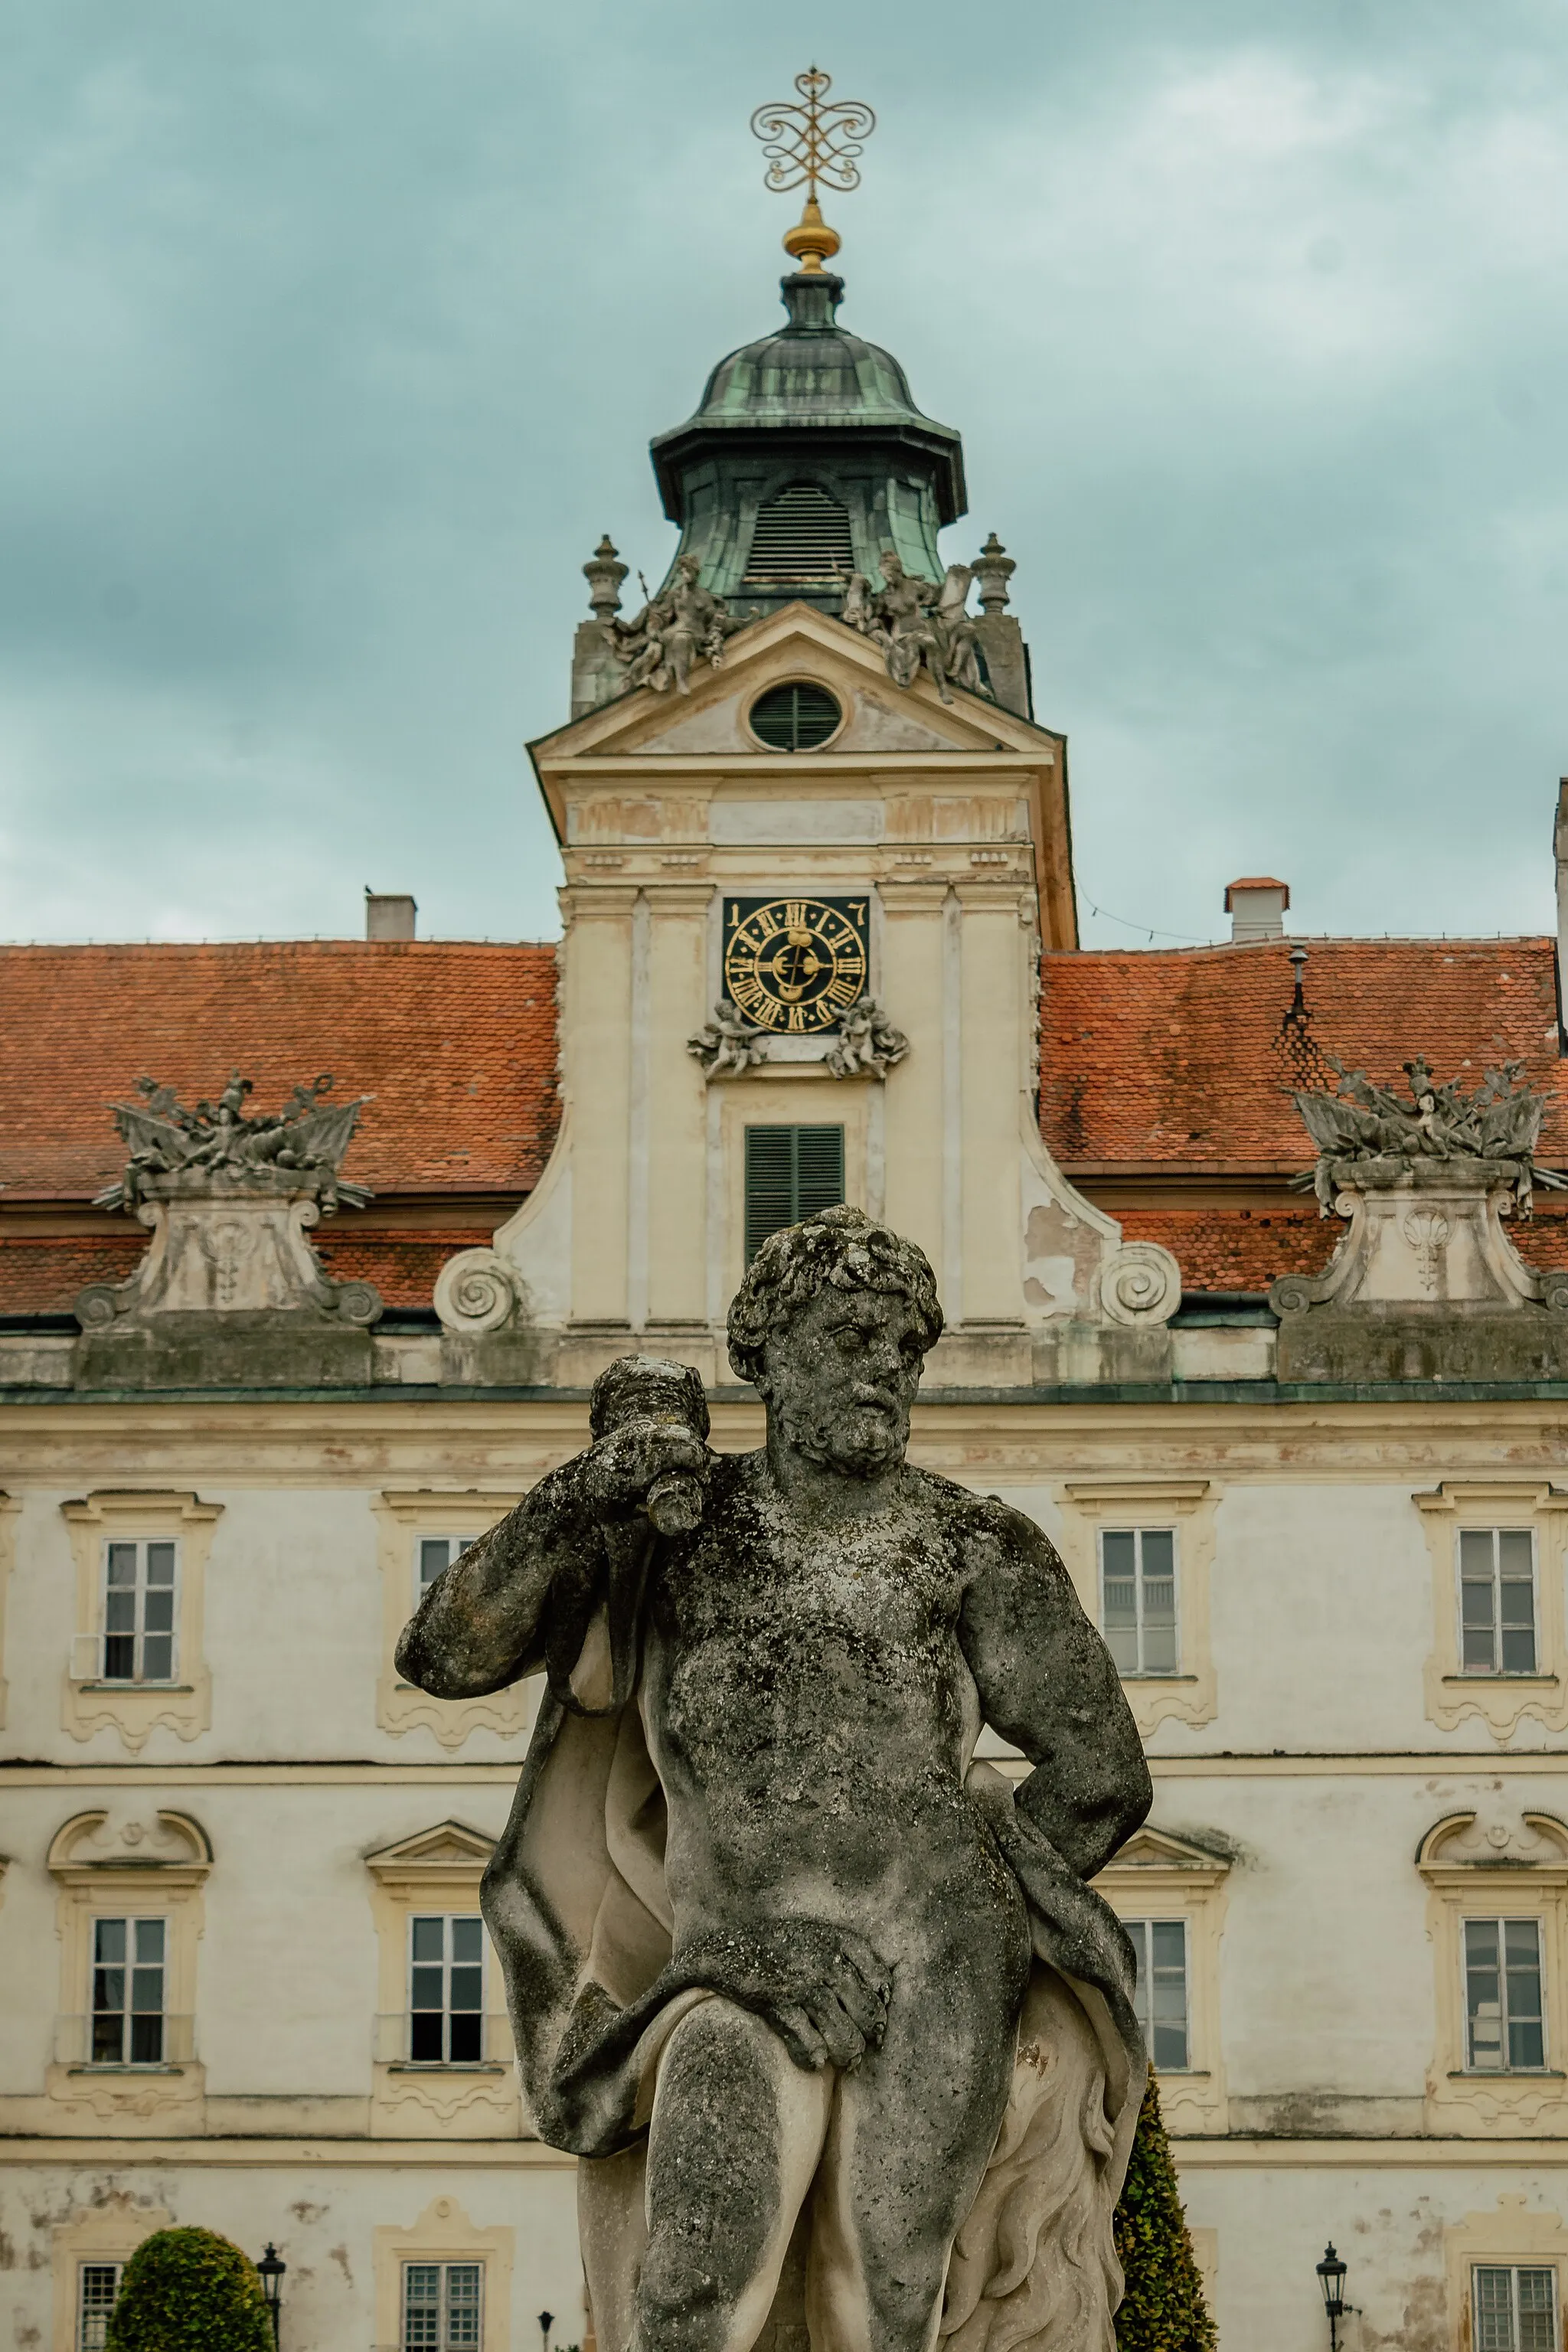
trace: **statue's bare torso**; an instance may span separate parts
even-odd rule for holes
[[[973,1502],[906,1468],[883,1509],[824,1528],[797,1518],[759,1454],[718,1464],[700,1533],[668,1563],[650,1598],[642,1702],[644,1724],[669,1810],[667,1874],[678,1940],[727,1928],[747,1932],[762,1920],[839,1922],[863,1935],[889,1966],[940,1917],[963,1914],[971,1934],[984,1920],[1022,1967],[1026,1952],[1023,1905],[963,1787],[982,1716],[978,1694],[960,1642],[960,1615],[972,1570],[964,1538]]]

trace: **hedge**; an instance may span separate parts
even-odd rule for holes
[[[1115,2245],[1125,2273],[1125,2293],[1114,2324],[1119,2352],[1215,2352],[1215,2324],[1207,2310],[1161,2113],[1152,2071],[1138,2120],[1127,2178],[1114,2221]]]
[[[174,2228],[153,2233],[127,2262],[105,2338],[106,2352],[274,2352],[273,2332],[259,2276],[248,2256],[216,2232],[196,2228]]]

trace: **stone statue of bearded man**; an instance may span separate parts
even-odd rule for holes
[[[921,1251],[848,1207],[773,1234],[756,1255],[729,1314],[730,1360],[766,1403],[767,1442],[752,1454],[712,1454],[700,1381],[683,1366],[624,1359],[595,1385],[590,1444],[437,1579],[400,1642],[399,1668],[425,1690],[458,1700],[543,1669],[550,1677],[510,1822],[486,1873],[483,1908],[505,1969],[523,2080],[542,2137],[578,2155],[584,2260],[603,2352],[930,2352],[941,2336],[956,2351],[1110,2352],[1121,2283],[1110,2228],[1145,2079],[1126,1936],[1086,1883],[1145,1817],[1151,1781],[1114,1667],[1048,1541],[1019,1513],[907,1464],[911,1405],[942,1318]],[[1018,1784],[973,1759],[985,1724],[1027,1759]]]

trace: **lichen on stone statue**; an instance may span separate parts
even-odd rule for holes
[[[542,1673],[547,1685],[510,1821],[487,1871],[481,1904],[506,1976],[522,2077],[541,2136],[577,2157],[582,2242],[598,2344],[613,2352],[739,2352],[800,2335],[926,2352],[940,2326],[966,2352],[1027,2341],[1034,2352],[1111,2352],[1119,2278],[1110,2224],[1146,2076],[1127,1937],[1088,1884],[1146,1815],[1150,1777],[1115,1669],[1050,1544],[1027,1517],[908,1463],[911,1411],[942,1319],[931,1270],[920,1248],[852,1208],[832,1208],[763,1243],[730,1309],[730,1360],[766,1406],[766,1442],[753,1454],[714,1453],[698,1375],[658,1360],[623,1359],[595,1387],[588,1448],[555,1470],[435,1581],[398,1644],[400,1673],[454,1701]],[[1017,1785],[974,1757],[987,1724],[1028,1761]]]

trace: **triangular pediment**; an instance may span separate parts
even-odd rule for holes
[[[759,692],[771,683],[806,677],[827,688],[845,708],[845,721],[835,739],[810,758],[896,753],[902,756],[1020,753],[1038,759],[1052,752],[1057,738],[986,698],[955,688],[946,705],[923,671],[907,689],[890,680],[879,650],[857,631],[798,601],[743,628],[726,642],[721,666],[694,667],[687,695],[640,687],[530,745],[540,774],[584,758],[659,757],[778,760],[750,734],[744,716]]]
[[[471,1871],[484,1868],[494,1849],[494,1840],[458,1822],[448,1820],[365,1855],[366,1865],[379,1876],[384,1877],[406,1872],[448,1869]]]
[[[1107,1868],[1111,1871],[1155,1870],[1209,1874],[1226,1872],[1231,1867],[1231,1857],[1215,1843],[1214,1848],[1145,1824],[1121,1847]]]

